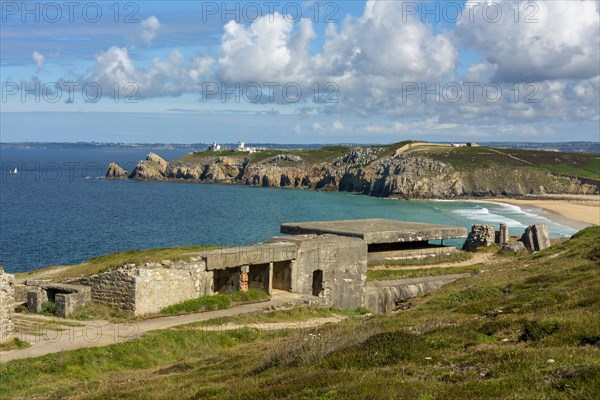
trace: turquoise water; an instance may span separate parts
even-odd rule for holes
[[[483,202],[411,201],[375,198],[354,194],[263,188],[245,186],[172,182],[142,182],[127,180],[107,180],[102,177],[109,162],[115,161],[130,168],[146,155],[146,150],[32,150],[0,149],[2,172],[0,183],[0,239],[2,264],[8,272],[27,271],[44,266],[78,263],[95,256],[123,250],[185,245],[240,245],[261,241],[278,234],[279,225],[284,222],[366,218],[381,218],[465,226],[469,228],[474,223],[507,223],[514,234],[520,234],[525,227],[533,223],[547,223],[552,237],[571,236],[575,230],[514,206]],[[168,160],[184,155],[182,151],[157,151]],[[6,171],[17,165],[20,172],[10,176]]]

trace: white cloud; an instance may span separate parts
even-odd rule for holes
[[[598,65],[599,39],[597,2],[572,1],[565,8],[566,1],[536,2],[540,9],[537,24],[515,23],[509,7],[512,3],[500,3],[504,18],[498,23],[485,22],[481,17],[480,5],[466,4],[476,10],[473,22],[465,15],[454,30],[434,32],[430,25],[402,13],[402,6],[395,2],[368,0],[362,16],[348,17],[340,25],[329,24],[322,47],[315,52],[308,52],[315,36],[312,22],[307,18],[295,24],[290,19],[276,12],[249,25],[231,21],[224,25],[219,57],[199,56],[187,61],[177,49],[166,59],[155,58],[148,68],[136,67],[126,48],[113,47],[98,56],[96,65],[88,79],[110,84],[117,82],[134,82],[139,85],[141,97],[175,96],[191,92],[200,93],[202,81],[208,79],[226,83],[277,82],[280,86],[292,82],[298,83],[303,91],[302,101],[312,102],[314,83],[319,84],[323,96],[325,83],[333,82],[338,86],[333,96],[340,101],[336,104],[296,104],[301,115],[332,115],[330,121],[312,124],[313,132],[344,133],[358,127],[342,123],[344,112],[362,116],[381,115],[396,120],[391,126],[372,122],[362,127],[368,132],[387,134],[456,131],[472,122],[492,127],[508,123],[532,123],[536,121],[571,121],[579,119],[598,120],[599,78]],[[423,88],[432,88],[437,83],[443,86],[448,83],[462,85],[462,97],[455,102],[433,96],[421,96]],[[456,77],[459,49],[468,46],[478,51],[482,58],[467,66],[463,76]],[[484,84],[496,79],[503,83],[501,100],[489,102],[482,95]],[[402,97],[403,84],[418,83],[419,90],[414,96]],[[151,17],[143,22],[146,30],[156,32],[161,23]],[[478,82],[474,100],[470,98],[465,82]],[[531,87],[519,86],[516,94],[511,82],[516,80],[536,83]],[[286,103],[279,94],[274,101]],[[311,131],[308,123],[303,130]],[[524,3],[520,3],[523,18]],[[471,58],[460,59],[461,64]]]
[[[295,33],[293,21],[276,12],[268,18],[262,18],[247,27],[232,20],[225,25],[221,45],[222,56],[219,60],[219,77],[225,81],[246,82],[280,82],[284,80],[288,82],[307,78],[303,76],[308,70],[308,44],[315,35],[311,21],[307,19],[302,19]]]
[[[332,124],[332,129],[335,130],[341,130],[345,128],[345,127],[344,123],[338,120],[335,120]]]
[[[45,62],[45,58],[40,52],[36,51],[34,51],[32,55],[32,58],[36,66],[37,71],[43,70]]]
[[[123,87],[124,84],[132,83],[138,87],[140,98],[148,97],[177,96],[187,92],[201,92],[203,78],[209,75],[214,60],[207,56],[196,56],[187,64],[182,54],[178,49],[173,50],[168,59],[154,58],[152,64],[149,68],[136,68],[132,61],[126,48],[112,47],[96,57],[96,63],[92,73],[86,80],[98,83],[102,86],[107,88],[117,82]]]
[[[489,3],[471,0],[466,3],[465,11],[456,28],[457,39],[463,46],[472,47],[484,55],[488,63],[496,68],[494,79],[509,82],[534,82],[552,79],[585,79],[598,76],[600,67],[600,31],[598,1],[563,0],[530,2],[525,0],[509,2],[494,2],[494,8],[501,9],[500,18],[495,23],[495,11],[485,11]]]
[[[291,82],[297,83],[309,94],[313,84],[318,83],[321,88],[329,82],[336,83],[344,97],[338,107],[362,107],[368,109],[386,107],[386,103],[393,100],[405,81],[434,81],[452,76],[458,52],[446,34],[434,34],[431,27],[414,18],[402,23],[402,10],[395,2],[370,0],[366,4],[363,17],[346,19],[338,33],[333,25],[328,28],[325,42],[320,52],[311,56],[308,51],[311,40],[316,37],[310,19],[302,19],[295,27],[291,19],[277,13],[246,26],[235,21],[228,22],[224,28],[217,76],[225,81],[246,82],[277,82],[282,85]],[[313,96],[303,96],[307,99]]]
[[[141,30],[140,37],[143,42],[147,44],[152,43],[156,36],[157,32],[161,25],[157,17],[151,16],[141,22],[140,25]]]

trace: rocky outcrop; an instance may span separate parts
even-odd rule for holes
[[[282,161],[295,162],[299,162],[303,161],[302,157],[296,155],[288,154],[279,154],[269,159],[268,162],[274,162],[274,163]]]
[[[113,162],[111,163],[110,163],[106,173],[106,178],[115,179],[122,179],[127,177],[127,171],[122,168],[117,164]]]
[[[129,177],[133,179],[146,180],[162,180],[166,179],[166,174],[168,163],[164,159],[157,155],[153,153],[149,153],[145,159],[145,160],[138,162],[136,166],[132,172]]]
[[[449,163],[429,157],[426,153],[385,154],[390,150],[382,147],[357,147],[349,149],[347,154],[326,162],[322,161],[310,162],[295,154],[283,153],[264,159],[235,155],[229,157],[191,154],[169,163],[152,153],[137,164],[130,177],[135,179],[152,180],[185,180],[253,185],[257,186],[302,188],[319,190],[356,192],[379,197],[423,198],[450,198],[490,196],[521,196],[529,194],[560,193],[588,194],[598,192],[598,186],[583,183],[574,178],[560,177],[533,166],[517,167],[506,165],[459,169]]]
[[[463,250],[470,251],[476,251],[480,247],[489,247],[495,243],[495,238],[496,234],[494,225],[488,224],[485,225],[481,224],[474,224],[463,246]]]

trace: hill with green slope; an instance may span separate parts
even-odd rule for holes
[[[600,226],[580,231],[570,240],[533,255],[505,256],[485,267],[482,273],[447,285],[439,291],[404,305],[405,311],[385,316],[352,316],[341,322],[311,329],[266,331],[248,328],[226,331],[204,331],[197,325],[152,332],[137,340],[99,348],[85,349],[0,364],[0,395],[4,398],[90,398],[171,399],[175,392],[180,399],[390,399],[514,399],[596,399],[600,387]],[[274,311],[268,314],[268,322],[289,321],[290,315],[300,319],[305,312]],[[237,323],[234,316],[226,322]],[[239,322],[248,321],[244,315]]]
[[[591,194],[600,192],[600,154],[569,153],[484,147],[460,147],[422,142],[406,141],[385,146],[350,147],[340,146],[328,146],[318,149],[278,151],[268,150],[251,153],[228,151],[206,151],[191,153],[168,164],[153,154],[139,164],[129,177],[136,179],[167,180],[179,180],[243,184],[259,186],[303,188],[322,190],[358,192],[374,196],[393,196],[409,198],[450,198],[470,196],[520,196],[532,194]]]

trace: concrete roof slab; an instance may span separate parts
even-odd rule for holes
[[[285,223],[281,225],[281,233],[290,234],[331,234],[357,237],[363,239],[369,244],[374,244],[421,241],[460,238],[467,237],[467,231],[465,227],[410,222],[382,219],[358,219],[356,220],[348,220],[313,222]]]
[[[275,262],[291,260],[297,257],[298,250],[296,245],[292,243],[260,243],[260,244],[238,247],[234,247],[224,248],[205,252],[200,255],[205,261],[207,270],[231,268],[248,265],[266,264],[271,262]]]

